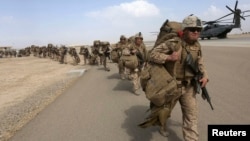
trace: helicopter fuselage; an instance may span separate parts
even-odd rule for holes
[[[201,32],[200,37],[202,40],[206,38],[209,39],[213,37],[221,38],[225,38],[227,37],[227,33],[231,32],[231,30],[236,26],[232,25],[227,25],[211,24],[213,25],[209,25],[205,26]]]

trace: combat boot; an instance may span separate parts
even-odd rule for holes
[[[121,74],[120,75],[121,79],[124,80],[125,80],[125,74],[123,73]]]
[[[140,91],[140,87],[141,86],[137,85],[132,87],[135,87],[133,89],[133,93],[138,96],[142,93]]]
[[[141,93],[140,94],[139,89],[134,89],[133,92],[135,95],[139,96]]]
[[[165,106],[164,104],[164,108],[162,108],[159,112],[159,113],[158,117],[160,122],[160,127],[159,132],[162,136],[167,137],[169,135],[169,131],[168,133],[166,127],[167,120],[170,116],[170,109],[166,107]]]
[[[110,71],[110,69],[111,68],[107,67],[106,66],[105,71]]]
[[[169,136],[169,132],[167,132],[166,127],[167,126],[161,126],[159,130],[159,132],[162,136],[167,137]]]
[[[127,76],[127,79],[131,81],[132,79],[133,81],[133,78],[129,73]]]

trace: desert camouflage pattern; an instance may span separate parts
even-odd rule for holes
[[[83,55],[83,65],[85,65],[89,63],[89,61],[88,61],[90,58],[90,53],[88,48],[84,46],[82,46],[81,45],[79,54],[82,55]]]
[[[73,65],[78,65],[80,63],[80,59],[78,54],[75,48],[71,47],[70,47],[68,52],[69,54],[73,59]]]
[[[183,20],[182,25],[182,29],[189,28],[189,27],[193,27],[202,28],[202,24],[201,20],[197,17],[191,14],[191,15],[188,16]]]
[[[107,41],[102,41],[101,44],[101,46],[99,50],[100,62],[100,64],[104,66],[104,68],[106,71],[110,71],[110,69],[107,65],[107,57],[111,56],[110,55],[111,48],[110,47],[110,43]]]
[[[60,57],[59,62],[61,64],[66,64],[67,63],[66,59],[68,59],[66,57],[68,50],[66,46],[62,45],[58,50],[56,50],[59,55],[59,59]]]

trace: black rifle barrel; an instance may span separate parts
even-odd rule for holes
[[[195,76],[196,86],[199,89],[195,89],[197,90],[195,91],[199,93],[201,88],[202,90],[202,95],[204,100],[208,100],[207,101],[210,105],[211,109],[214,110],[213,106],[212,106],[210,97],[206,88],[207,87],[201,87],[201,82],[200,84],[199,79],[203,78],[202,77],[202,74],[198,67],[198,64],[193,61],[193,58],[189,52],[187,55],[187,57],[185,61],[186,65],[191,69]]]

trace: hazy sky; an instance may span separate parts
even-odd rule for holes
[[[149,33],[153,31],[158,31],[163,22],[167,19],[181,22],[183,18],[191,14],[193,14],[205,21],[211,20],[215,20],[227,14],[231,13],[225,6],[227,5],[233,9],[235,5],[236,0],[152,0],[109,0],[105,1],[97,0],[0,0],[0,46],[13,46],[13,48],[23,48],[32,45],[32,44],[41,46],[50,43],[57,45],[67,45],[92,44],[94,40],[110,41],[111,43],[116,42],[119,40],[120,35],[131,36],[141,31],[145,40],[156,40],[156,35]],[[234,29],[231,33],[250,32],[250,25],[246,23],[250,23],[250,16],[244,22],[242,19],[242,31],[239,29]],[[239,0],[238,6],[242,11],[246,10],[250,10],[250,0]]]

